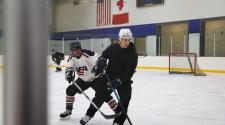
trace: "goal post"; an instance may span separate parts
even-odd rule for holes
[[[199,66],[198,63],[197,57],[196,53],[169,53],[169,74],[194,74],[196,76],[205,76],[207,75],[203,72],[202,71]]]

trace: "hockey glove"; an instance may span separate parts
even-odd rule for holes
[[[115,89],[122,84],[121,80],[117,78],[116,78],[109,83],[107,83],[108,87],[106,88],[109,90]]]
[[[97,75],[101,73],[103,73],[103,72],[107,65],[107,59],[103,57],[99,57],[96,63],[96,67],[95,74]]]
[[[64,55],[60,56],[60,60],[64,60],[64,56],[62,56]]]
[[[66,68],[65,73],[65,79],[70,83],[74,81],[75,75],[75,71],[73,67],[68,67],[70,68]]]

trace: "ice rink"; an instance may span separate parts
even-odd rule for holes
[[[225,125],[225,75],[215,74],[209,74],[206,76],[180,75],[169,75],[167,71],[137,70],[133,78],[134,82],[132,85],[133,86],[132,97],[128,113],[134,125]],[[79,125],[79,120],[85,113],[89,105],[88,100],[82,95],[77,95],[75,101],[73,113],[70,120],[59,120],[59,113],[65,110],[65,91],[68,84],[64,79],[64,72],[55,73],[53,69],[50,69],[49,72],[48,98],[49,100],[48,104],[49,108],[49,125]],[[112,125],[112,120],[107,120],[102,117],[98,112],[93,119],[87,125]],[[108,105],[104,104],[101,110],[107,114],[112,114],[113,112],[109,109]],[[89,89],[85,92],[91,97],[93,97],[94,91]],[[128,125],[127,121],[124,125]]]

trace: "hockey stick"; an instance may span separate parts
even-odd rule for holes
[[[75,81],[73,82],[74,84],[79,90],[89,101],[100,113],[105,119],[112,119],[117,117],[121,115],[123,113],[121,112],[111,115],[107,115],[102,112],[96,105],[89,97],[79,86],[78,84],[77,86],[77,83]]]
[[[113,92],[115,95],[117,99],[122,111],[125,115],[130,125],[132,125],[132,123],[126,111],[125,110],[123,105],[118,94],[118,93],[116,89],[112,87]],[[107,71],[104,71],[104,75],[106,78],[108,83],[106,84],[111,84],[111,81],[109,77],[106,72]]]

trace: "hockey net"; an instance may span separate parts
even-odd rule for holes
[[[203,72],[202,71],[199,66],[198,63],[197,59],[197,55],[194,53],[169,53],[169,74],[194,74],[196,76],[205,76],[207,75]]]

